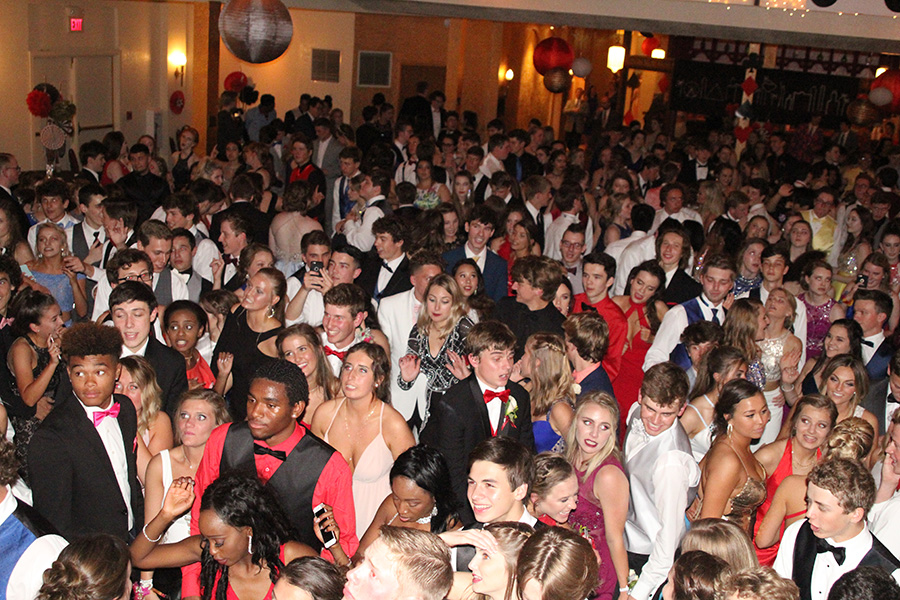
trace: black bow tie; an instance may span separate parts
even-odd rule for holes
[[[574,275],[577,273],[577,267],[565,267],[566,270],[569,274]]]
[[[597,309],[593,306],[589,304],[582,302],[581,307],[583,312],[598,312]]]
[[[816,550],[817,554],[828,552],[832,553],[838,565],[843,565],[846,557],[846,549],[843,547],[836,547],[827,542],[824,538],[816,538]]]
[[[388,271],[388,272],[392,273],[394,272],[392,268],[390,267],[386,261],[382,261],[382,268]]]
[[[900,404],[900,401],[899,401],[895,398],[893,394],[889,394],[886,400],[888,404],[894,403],[892,404]]]
[[[875,345],[873,341],[866,340],[862,340],[861,344],[869,347],[874,349]]]
[[[268,455],[273,457],[283,462],[286,460],[286,452],[279,450],[274,450],[264,446],[258,444],[254,444],[254,455]]]
[[[238,257],[231,256],[226,254],[222,257],[225,265],[231,264],[237,266],[239,261]]]

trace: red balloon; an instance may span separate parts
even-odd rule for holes
[[[243,72],[235,71],[226,76],[224,83],[225,90],[235,92],[239,92],[248,84],[248,78]]]
[[[658,83],[658,87],[661,93],[666,93],[670,86],[670,82],[668,76],[663,76]]]
[[[890,69],[874,80],[871,86],[872,89],[883,87],[889,90],[893,93],[893,97],[892,101],[888,106],[891,112],[897,113],[900,108],[900,70]]]
[[[551,37],[540,42],[535,48],[533,55],[533,63],[536,70],[539,74],[544,75],[550,70],[555,68],[570,69],[575,58],[574,52],[569,43],[562,39],[557,37]]]
[[[650,38],[646,38],[642,43],[641,47],[643,52],[646,56],[650,56],[653,50],[659,48],[660,44],[659,40],[654,37]]]

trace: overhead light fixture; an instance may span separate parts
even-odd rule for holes
[[[657,48],[651,51],[651,58],[656,59],[665,59],[666,55],[666,51],[661,48]]]
[[[626,49],[620,45],[614,45],[609,48],[608,55],[607,67],[611,72],[616,73],[624,68],[624,64]]]
[[[505,80],[507,81],[511,81],[514,77],[514,73],[513,69],[509,68],[508,68],[505,73]]]
[[[888,68],[886,67],[878,67],[875,72],[876,78],[880,76],[888,70]]]

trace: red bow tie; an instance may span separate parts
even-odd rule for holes
[[[347,351],[341,351],[335,350],[327,346],[324,347],[324,352],[326,356],[330,355],[338,358],[339,360],[343,361],[346,355]]]
[[[484,393],[484,399],[485,403],[489,403],[490,401],[496,398],[500,398],[502,402],[507,402],[509,398],[510,394],[510,390],[507,389],[500,392],[495,392],[487,389]]]
[[[93,412],[92,417],[94,426],[96,427],[107,417],[117,418],[120,412],[120,405],[117,403],[113,403],[110,408],[102,411]]]

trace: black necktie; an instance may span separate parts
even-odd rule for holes
[[[843,565],[846,557],[846,549],[842,547],[836,547],[827,542],[824,538],[816,538],[816,550],[817,554],[828,552],[832,553],[838,565]]]
[[[268,455],[273,457],[283,462],[286,460],[286,452],[279,450],[274,450],[264,446],[258,444],[254,444],[254,455]]]
[[[712,316],[713,314],[712,321],[713,322],[717,324],[721,324],[718,317],[718,309],[716,308],[712,308],[711,306]]]
[[[383,268],[389,272],[392,273],[394,272],[392,268],[390,267],[386,261],[382,261],[382,268]]]

